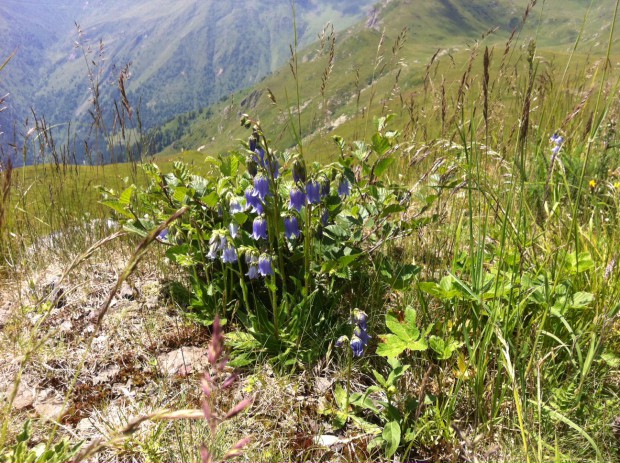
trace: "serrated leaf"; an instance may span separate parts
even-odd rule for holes
[[[407,348],[407,342],[403,340],[397,336],[392,334],[387,334],[385,335],[379,335],[383,342],[378,345],[376,351],[377,355],[390,358],[397,357]]]
[[[380,156],[382,156],[390,147],[389,139],[383,136],[379,133],[375,133],[372,137],[372,150]]]
[[[386,443],[386,456],[388,459],[392,457],[397,450],[400,444],[401,432],[400,426],[397,421],[392,421],[385,426],[382,435],[382,437]]]
[[[214,191],[208,195],[202,198],[201,201],[206,205],[211,208],[215,207],[219,200],[219,195]]]
[[[131,202],[131,199],[136,189],[136,185],[131,185],[123,191],[119,197],[119,203],[124,206],[128,206]]]
[[[174,191],[173,195],[173,199],[179,203],[183,203],[188,193],[189,189],[184,187],[177,187]]]
[[[128,218],[133,218],[133,215],[125,209],[125,207],[121,205],[118,201],[114,200],[109,200],[105,201],[100,201],[100,204],[104,205],[112,209],[116,212]]]
[[[376,163],[374,169],[374,173],[376,177],[380,177],[395,161],[395,158],[391,157],[387,157],[380,160]]]

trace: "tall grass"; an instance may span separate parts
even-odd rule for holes
[[[617,71],[610,64],[617,58],[614,43],[618,6],[616,2],[604,56],[594,62],[578,53],[583,26],[569,54],[554,54],[537,46],[538,37],[522,42],[520,31],[526,21],[536,21],[534,0],[523,14],[521,27],[500,42],[491,30],[470,47],[469,53],[454,57],[438,52],[429,59],[415,93],[409,93],[399,57],[408,34],[395,32],[391,52],[385,49],[386,35],[380,35],[367,88],[363,89],[359,69],[352,78],[354,116],[342,130],[370,142],[369,128],[375,115],[395,115],[389,124],[401,133],[389,155],[395,158],[389,179],[407,186],[402,202],[417,225],[416,234],[388,243],[372,270],[367,291],[355,300],[364,302],[373,335],[383,332],[386,312],[400,314],[407,305],[417,309],[423,334],[461,343],[452,356],[440,358],[431,350],[404,354],[400,360],[412,367],[398,384],[397,394],[414,412],[408,441],[397,448],[400,459],[448,458],[448,447],[466,458],[530,461],[606,461],[615,457],[616,445],[610,423],[620,411],[615,377],[619,363],[618,320],[620,288],[618,267],[620,166],[620,145],[615,125],[620,115]],[[74,256],[93,226],[106,235],[109,213],[94,207],[94,183],[112,184],[111,175],[119,176],[115,189],[138,181],[137,164],[126,167],[78,167],[59,155],[43,121],[35,135],[23,147],[52,154],[53,163],[15,170],[7,163],[0,178],[0,252],[10,268],[44,237],[62,229],[52,248]],[[311,116],[303,110],[302,66],[295,41],[291,49],[291,88],[285,89],[287,122],[296,150],[308,160],[316,158],[304,134]],[[326,34],[325,63],[317,83],[327,118],[329,91],[338,68],[337,36]],[[419,280],[404,288],[389,287],[381,276],[393,262],[421,265]],[[372,355],[346,374],[359,379],[358,392],[374,384],[368,371],[388,368],[382,359]],[[121,137],[126,137],[125,124],[133,115],[120,75],[121,104],[114,107]],[[292,459],[325,456],[290,439],[283,454]],[[367,410],[361,412],[347,396],[345,409],[375,425],[380,419]],[[360,443],[351,454],[371,459],[381,456]],[[352,438],[362,431],[351,421],[343,432]],[[558,150],[550,138],[556,134],[565,139]],[[299,413],[301,418],[325,419],[314,412]],[[10,413],[4,412],[3,443]],[[352,364],[338,363],[335,368],[350,369]],[[95,120],[102,120],[101,112],[93,111]],[[148,236],[153,241],[163,226]],[[142,245],[133,263],[150,241]],[[96,85],[96,73],[89,71]]]

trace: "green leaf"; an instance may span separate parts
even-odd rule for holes
[[[385,217],[391,214],[402,212],[406,210],[406,207],[402,206],[399,204],[390,204],[383,209],[380,215],[381,218]]]
[[[180,203],[183,203],[188,193],[189,189],[185,187],[177,187],[174,192],[172,198],[176,201]]]
[[[407,342],[403,340],[397,336],[392,334],[387,334],[378,336],[384,341],[378,345],[376,351],[377,355],[390,358],[397,357],[407,348]]]
[[[397,450],[400,444],[401,432],[400,426],[397,421],[392,421],[386,425],[383,431],[382,436],[386,443],[386,456],[388,459],[392,457]]]
[[[131,185],[131,186],[124,190],[122,194],[119,197],[119,203],[124,206],[126,206],[130,205],[133,194],[136,190],[136,186],[135,185]]]
[[[586,308],[590,303],[594,301],[594,296],[592,293],[584,292],[576,292],[573,296],[572,301],[571,308],[579,309],[580,308]]]
[[[614,353],[610,352],[603,352],[605,353],[601,354],[601,358],[606,364],[612,368],[616,368],[620,367],[620,357],[616,356]]]
[[[372,137],[372,149],[381,157],[390,147],[390,143],[388,138],[383,136],[379,133],[375,133]]]
[[[113,200],[108,200],[104,201],[100,201],[100,205],[101,204],[108,207],[112,209],[123,216],[124,216],[128,218],[133,218],[132,214],[126,210],[127,209],[118,202],[119,201]]]
[[[212,192],[206,196],[201,199],[203,203],[204,203],[209,207],[213,208],[217,204],[219,200],[219,195],[214,191]]]
[[[431,336],[429,339],[429,344],[432,350],[436,352],[440,360],[446,360],[450,358],[454,352],[464,344],[451,338],[446,341],[444,339],[437,336]]]
[[[380,160],[375,164],[374,173],[376,177],[380,177],[395,161],[395,158],[391,157],[387,157]]]

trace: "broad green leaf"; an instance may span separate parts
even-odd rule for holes
[[[601,354],[601,358],[606,364],[612,368],[616,368],[620,367],[620,357],[616,356],[614,353],[610,352],[603,352],[605,353]]]
[[[207,205],[209,207],[215,207],[215,206],[219,200],[219,195],[214,191],[208,195],[202,198],[201,201]]]
[[[132,196],[136,189],[136,185],[131,185],[123,191],[119,197],[119,203],[124,206],[126,206],[130,205]]]
[[[595,299],[593,294],[588,292],[576,292],[573,296],[572,301],[571,308],[586,308]]]
[[[180,203],[183,203],[189,191],[189,189],[184,187],[177,187],[174,192],[173,197],[174,200]]]
[[[395,158],[391,157],[387,157],[380,160],[375,164],[374,173],[376,177],[380,177],[395,161]]]
[[[436,336],[431,336],[429,339],[429,344],[432,350],[436,352],[440,360],[445,360],[449,359],[452,355],[454,351],[461,347],[463,343],[450,338],[446,342],[443,338]]]
[[[104,205],[112,209],[118,213],[128,218],[133,218],[133,215],[129,212],[127,211],[125,207],[121,205],[118,201],[114,200],[107,200],[105,201],[100,201],[100,204]]]
[[[401,435],[401,431],[400,426],[397,421],[392,421],[385,426],[383,431],[382,436],[386,443],[386,456],[388,459],[392,457],[397,450],[400,444]]]
[[[372,137],[372,148],[380,157],[390,148],[390,144],[389,139],[383,136],[379,133],[375,133]],[[376,174],[379,175],[381,174]]]
[[[378,345],[376,351],[377,355],[387,357],[398,357],[407,347],[407,342],[403,340],[397,336],[392,334],[387,334],[378,336],[384,341]]]

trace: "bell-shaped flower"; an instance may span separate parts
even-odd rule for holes
[[[302,184],[306,182],[306,169],[305,164],[301,158],[297,157],[293,163],[292,171],[293,179],[295,183],[302,183]]]
[[[323,213],[321,217],[321,222],[323,226],[327,226],[329,219],[329,211],[326,209]]]
[[[243,212],[244,208],[236,198],[232,198],[230,202],[230,212],[231,214],[235,214]]]
[[[320,194],[321,198],[323,198],[329,196],[330,192],[330,183],[329,178],[325,177],[321,180],[320,185]]]
[[[259,277],[258,262],[258,257],[253,253],[246,253],[245,258],[246,262],[248,265],[248,272],[245,274],[251,279],[255,279]]]
[[[290,191],[290,207],[300,212],[302,208],[306,202],[306,197],[305,193],[301,190],[297,188],[293,187]]]
[[[231,222],[229,225],[229,229],[231,238],[235,239],[238,235],[239,229],[239,225],[235,222]]]
[[[280,174],[279,169],[279,162],[275,158],[270,161],[266,161],[266,169],[268,173],[268,175],[273,176],[274,180],[278,178]]]
[[[271,257],[265,254],[262,254],[259,259],[258,264],[258,270],[261,276],[273,275],[272,261]]]
[[[267,232],[267,223],[265,219],[261,217],[256,217],[253,222],[253,232],[251,236],[256,240],[263,239],[268,239]]]
[[[362,342],[364,347],[367,346],[370,339],[370,337],[366,329],[362,329],[358,324],[354,329],[354,336],[358,337]]]
[[[253,213],[262,214],[264,211],[264,206],[258,194],[255,189],[250,187],[246,190],[245,194],[247,207],[251,208]]]
[[[353,310],[352,319],[353,317],[353,323],[357,325],[364,330],[368,329],[367,328],[367,314],[363,311],[359,310],[357,308]]]
[[[318,204],[321,198],[320,193],[320,186],[318,182],[315,181],[311,181],[306,184],[306,191],[308,202],[312,204]]]
[[[338,195],[342,197],[345,197],[350,195],[350,185],[347,179],[343,178],[340,182],[339,186],[338,187]]]
[[[284,219],[285,235],[287,239],[297,238],[300,236],[300,232],[297,218],[294,216],[290,217],[287,217]]]
[[[349,338],[345,335],[343,335],[339,337],[335,344],[336,347],[339,348],[347,344],[349,344]]]
[[[254,178],[254,190],[258,195],[263,202],[265,198],[270,195],[269,186],[269,182],[267,178],[261,175]]]
[[[353,352],[354,357],[360,357],[363,355],[364,349],[364,344],[362,340],[358,336],[354,335],[353,335],[350,342],[350,346]]]
[[[238,257],[237,254],[236,249],[231,245],[227,243],[227,244],[223,249],[221,258],[223,263],[233,263],[237,262]]]

